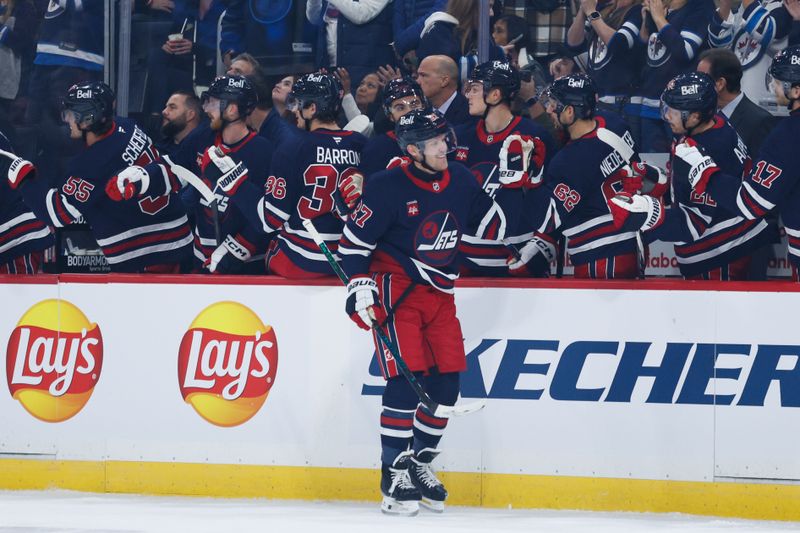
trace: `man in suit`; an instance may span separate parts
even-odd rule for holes
[[[435,110],[443,114],[448,123],[455,127],[472,121],[467,100],[458,90],[458,67],[451,57],[443,55],[431,55],[420,62],[418,69],[418,81],[425,95]]]
[[[741,90],[741,81],[743,72],[741,64],[736,55],[728,49],[718,48],[708,50],[701,54],[697,70],[711,76],[715,81],[718,98],[718,108],[729,120],[744,142],[751,157],[755,158],[758,154],[761,144],[776,123],[776,119],[773,115],[750,100]]]

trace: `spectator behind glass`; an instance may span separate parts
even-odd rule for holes
[[[640,40],[647,45],[646,61],[640,76],[641,83],[637,95],[632,99],[636,104],[641,98],[640,117],[640,139],[636,139],[641,152],[669,152],[672,138],[671,131],[662,120],[660,113],[660,97],[667,83],[678,74],[685,73],[691,69],[698,51],[706,39],[708,25],[715,9],[713,0],[644,0],[642,8],[642,25],[640,29]]]
[[[785,116],[788,112],[784,106],[778,105],[767,73],[773,57],[788,45],[788,36],[792,26],[792,17],[783,5],[781,0],[744,0],[736,11],[732,7],[732,0],[718,0],[718,7],[711,20],[708,29],[708,42],[712,47],[731,49],[739,59],[743,72],[741,83],[744,91],[756,104],[769,110],[771,114]]]
[[[159,49],[153,51],[148,59],[148,100],[147,109],[154,110],[159,108],[169,95],[177,91],[191,91],[195,83],[206,86],[214,79],[216,71],[216,24],[223,9],[222,2],[217,0],[174,0],[171,15],[171,26]]]
[[[75,155],[82,149],[82,145],[69,139],[62,130],[61,111],[62,96],[74,85],[85,82],[102,80],[104,64],[104,0],[86,0],[79,2],[52,3],[40,27],[34,63],[29,81],[29,102],[26,114],[26,123],[31,126],[32,138],[19,143],[20,155],[31,159],[37,166],[39,175],[52,181],[64,176],[66,160]]]
[[[800,43],[800,0],[783,0],[783,5],[792,18],[792,27],[788,39],[788,45],[791,46]]]
[[[251,76],[260,66],[259,61],[253,56],[247,53],[242,53],[233,58],[226,72],[226,75],[231,76],[235,75],[242,76]]]
[[[311,23],[320,27],[317,54],[317,64],[318,68],[342,67],[348,70],[353,84],[359,84],[364,76],[373,71],[380,65],[396,63],[391,46],[392,38],[392,8],[389,4],[390,0],[308,0],[306,6],[306,16]]]
[[[342,101],[342,108],[348,123],[347,129],[353,129],[369,138],[373,135],[374,127],[372,120],[379,108],[382,98],[382,85],[379,75],[375,72],[367,74],[362,80],[355,92],[355,96],[351,93],[352,87],[350,77],[346,69],[338,68],[335,74],[341,83],[344,93]],[[367,120],[361,119],[361,124],[352,122],[355,118],[363,115]]]
[[[295,133],[294,127],[281,116],[285,110],[285,99],[294,81],[294,76],[286,76],[274,84],[270,82],[275,77],[268,77],[263,74],[263,70],[259,67],[247,76],[258,96],[258,102],[255,108],[247,118],[247,125],[260,135],[276,145]],[[284,87],[288,82],[288,90],[281,96],[279,87]],[[276,105],[276,90],[278,96],[277,100],[280,106]],[[237,61],[233,60],[232,66],[236,65]]]
[[[280,79],[272,88],[271,99],[273,107],[280,116],[284,117],[288,112],[286,108],[286,99],[291,90],[294,83],[297,79],[297,76],[289,75]]]
[[[12,108],[15,98],[25,92],[21,86],[24,74],[29,68],[35,48],[35,37],[42,15],[33,0],[3,0],[0,4],[0,72],[4,75],[0,76],[0,131],[4,132],[12,143],[16,142],[12,114]]]
[[[417,59],[421,63],[427,57],[431,55],[447,55],[455,61],[459,69],[459,77],[461,83],[465,82],[469,74],[478,62],[477,55],[479,20],[481,3],[473,0],[449,0],[445,11],[435,12],[426,20],[416,52]],[[504,59],[504,54],[500,48],[491,43],[490,50],[490,59]],[[489,1],[491,15],[494,0]]]
[[[743,72],[742,67],[737,56],[730,49],[710,49],[702,53],[696,70],[708,74],[715,82],[715,86],[718,96],[718,108],[728,119],[730,123],[737,131],[747,147],[749,155],[753,158],[757,157],[762,143],[774,126],[776,121],[772,114],[749,99],[742,90],[741,83]]]
[[[563,44],[566,39],[567,29],[572,21],[572,9],[570,3],[566,0],[505,0],[504,5],[504,14],[515,15],[527,21],[533,41],[527,51],[539,62],[541,67],[546,70],[550,62],[563,52]]]
[[[423,93],[433,108],[443,114],[448,123],[454,127],[472,121],[469,112],[467,99],[458,90],[458,69],[453,59],[445,55],[433,55],[425,58],[419,65],[417,80],[422,89]]]
[[[613,0],[598,10],[598,0],[581,0],[573,22],[568,31],[566,42],[571,53],[577,55],[588,51],[587,72],[594,80],[598,90],[599,97],[598,108],[611,111],[625,117],[630,126],[638,126],[639,121],[635,110],[630,105],[630,99],[635,86],[641,65],[639,60],[643,51],[639,38],[642,17],[641,0]],[[626,114],[631,114],[634,118],[628,121]],[[633,137],[639,137],[634,130]]]
[[[409,73],[414,74],[419,62],[416,56],[416,47],[418,46],[419,38],[427,18],[436,11],[442,11],[446,8],[447,0],[394,0],[393,4],[394,8],[393,24],[394,36],[394,49],[398,56],[402,58],[403,64]]]
[[[157,149],[161,155],[169,155],[175,151],[186,136],[198,126],[204,116],[199,100],[193,92],[180,91],[172,94],[168,100],[162,112],[162,122],[160,131],[163,141],[157,144]]]
[[[492,26],[492,37],[495,44],[501,47],[509,60],[513,65],[518,67],[520,53],[523,49],[526,55],[529,44],[528,26],[523,18],[512,15],[504,15],[497,19]]]

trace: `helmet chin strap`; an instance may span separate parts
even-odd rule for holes
[[[426,169],[435,174],[439,172],[439,171],[430,166],[427,162],[427,157],[424,151],[424,147],[420,148],[419,143],[416,145],[422,155],[421,161],[414,156],[414,161],[418,163]]]
[[[561,109],[563,110],[558,114],[558,120],[563,130],[568,132],[569,128],[575,124],[577,120],[576,114],[574,113],[573,113],[573,117],[572,121],[568,124],[565,124],[561,119],[561,115],[565,109]],[[573,111],[575,109],[573,105]]]

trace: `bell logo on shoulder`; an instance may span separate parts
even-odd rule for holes
[[[6,365],[7,384],[12,397],[21,403],[25,410],[37,419],[47,422],[64,422],[79,413],[89,400],[99,380],[103,361],[103,342],[99,326],[91,322],[81,310],[72,303],[58,299],[48,299],[34,305],[23,314],[12,333],[7,346]]]
[[[78,89],[76,92],[76,98],[81,99],[91,99],[92,97],[92,90],[84,90]]]
[[[179,348],[178,365],[179,387],[185,402],[190,404],[201,417],[212,424],[223,427],[230,427],[243,424],[255,415],[264,404],[276,377],[278,358],[278,347],[274,329],[266,324],[249,308],[236,302],[226,301],[212,304],[198,314],[183,337]]]
[[[451,213],[447,211],[436,211],[428,216],[419,224],[415,238],[415,248],[418,258],[425,263],[432,266],[443,266],[451,263],[458,250],[461,232],[458,223]]]

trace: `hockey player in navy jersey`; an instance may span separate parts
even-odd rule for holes
[[[343,223],[340,217],[348,212],[360,195],[364,177],[358,170],[366,138],[358,133],[340,129],[335,122],[341,108],[343,91],[337,79],[329,74],[316,73],[302,76],[295,83],[287,99],[287,109],[293,111],[303,128],[278,147],[265,188],[259,188],[245,182],[240,188],[247,194],[235,195],[230,198],[248,218],[253,226],[268,234],[278,234],[272,242],[267,257],[268,272],[289,278],[306,279],[328,276],[333,274],[325,258],[302,225],[303,219],[312,219],[331,250],[335,251],[342,231]],[[239,186],[237,181],[233,180],[222,188],[223,192]]]
[[[420,86],[410,77],[391,79],[386,85],[383,92],[384,103],[383,108],[386,115],[391,122],[395,123],[403,116],[413,110],[427,108],[427,101]],[[367,177],[374,173],[386,169],[389,164],[398,161],[403,155],[393,130],[386,133],[374,136],[367,143],[363,150],[360,168]]]
[[[25,201],[41,220],[58,228],[84,219],[88,223],[112,270],[116,272],[177,272],[180,264],[190,255],[192,237],[185,211],[174,191],[170,189],[158,195],[144,195],[135,201],[122,205],[115,203],[106,194],[105,189],[108,179],[130,165],[143,165],[159,160],[150,138],[131,120],[113,116],[114,95],[110,87],[100,82],[92,82],[71,87],[63,101],[63,119],[70,129],[70,137],[84,140],[86,148],[68,164],[68,175],[54,188],[34,178],[37,172],[30,162],[17,158],[9,165],[8,178],[12,188],[21,190]]]
[[[512,248],[529,241],[534,235],[521,227],[520,222],[525,205],[525,190],[540,186],[546,165],[553,155],[555,144],[547,131],[531,120],[514,115],[511,110],[511,103],[519,91],[521,82],[519,72],[515,67],[504,61],[489,61],[476,66],[467,81],[467,94],[470,115],[481,118],[476,122],[463,125],[456,129],[458,145],[452,158],[470,168],[481,186],[502,208],[507,218],[507,243],[502,242],[492,235],[481,237],[465,234],[461,241],[462,271],[465,275],[478,275],[498,277],[509,275],[508,262],[513,256]],[[546,235],[537,235],[548,254],[538,257],[524,269],[518,270],[515,274],[543,276],[550,269],[550,260],[555,260],[555,242]]]
[[[791,115],[775,127],[764,142],[750,173],[742,181],[741,176],[724,171],[713,157],[709,155],[703,146],[690,140],[677,145],[675,149],[674,165],[687,175],[694,192],[699,195],[705,193],[723,208],[750,221],[755,221],[773,213],[779,214],[788,237],[789,257],[793,267],[794,280],[798,281],[798,267],[800,263],[800,153],[796,141],[800,136],[800,45],[792,45],[776,55],[770,67],[770,74],[777,82],[778,99],[786,102]]]
[[[187,137],[184,147],[170,158],[149,165],[132,167],[119,174],[109,185],[109,194],[116,199],[128,199],[155,193],[161,194],[167,187],[180,188],[182,184],[179,176],[174,173],[171,164],[179,165],[198,175],[213,193],[213,199],[203,196],[192,186],[185,191],[184,199],[194,214],[194,270],[222,274],[244,273],[255,274],[265,272],[264,259],[270,239],[260,228],[249,223],[248,218],[229,200],[237,194],[252,194],[256,198],[263,194],[273,153],[272,144],[247,127],[246,120],[257,103],[257,95],[249,81],[243,76],[224,76],[216,79],[202,96],[203,109],[210,119],[210,129],[203,129]],[[257,192],[239,190],[238,184],[249,182]]]
[[[634,278],[642,274],[644,252],[640,247],[636,229],[615,227],[607,201],[628,186],[620,170],[633,161],[646,174],[649,194],[661,194],[666,187],[666,177],[655,168],[639,163],[632,137],[625,123],[614,114],[596,114],[597,93],[592,79],[584,74],[573,74],[557,79],[551,86],[547,95],[546,108],[552,119],[567,132],[570,140],[554,157],[546,171],[546,185],[530,192],[535,195],[534,207],[527,212],[531,229],[541,233],[551,233],[559,230],[568,238],[567,251],[574,266],[575,277],[600,279]],[[511,262],[509,269],[518,270],[544,252],[539,241],[534,238],[519,251],[520,258]],[[661,221],[655,212],[662,205],[654,201],[652,226]]]
[[[12,189],[7,180],[0,180],[0,274],[33,274],[41,272],[44,250],[53,245],[54,240],[51,230],[45,222],[36,218],[36,216],[24,202],[20,193]],[[14,151],[6,136],[0,132],[0,149],[5,157],[0,158],[0,174],[7,174],[9,167],[17,158],[13,156]]]
[[[481,235],[489,232],[502,240],[505,230],[505,220],[501,209],[480,187],[468,169],[459,163],[448,163],[447,154],[453,144],[453,133],[442,116],[432,111],[415,110],[400,118],[395,129],[400,145],[411,161],[372,176],[366,181],[361,199],[347,221],[339,247],[342,266],[349,278],[346,312],[362,329],[370,329],[374,319],[395,343],[403,359],[436,403],[454,405],[459,393],[459,373],[467,368],[463,338],[454,303],[454,283],[458,276],[458,245],[464,234]],[[376,352],[386,383],[380,420],[382,452],[382,510],[387,513],[412,515],[417,513],[419,502],[435,511],[443,511],[447,492],[430,467],[448,419],[436,417],[419,403],[419,399],[406,379],[398,373],[395,361],[375,336]]]
[[[749,220],[720,206],[708,192],[696,192],[690,185],[687,165],[675,164],[674,152],[671,157],[672,176],[670,181],[672,204],[665,212],[664,222],[653,230],[645,233],[645,241],[661,240],[674,243],[680,272],[688,279],[745,280],[749,277],[751,253],[777,236],[772,225],[764,218]],[[678,142],[701,145],[722,171],[741,180],[750,171],[751,161],[745,145],[733,128],[717,110],[717,95],[713,79],[704,73],[693,72],[680,75],[670,81],[662,95],[662,115],[676,136]],[[619,223],[627,218],[629,211],[639,199],[614,198],[611,207]]]

